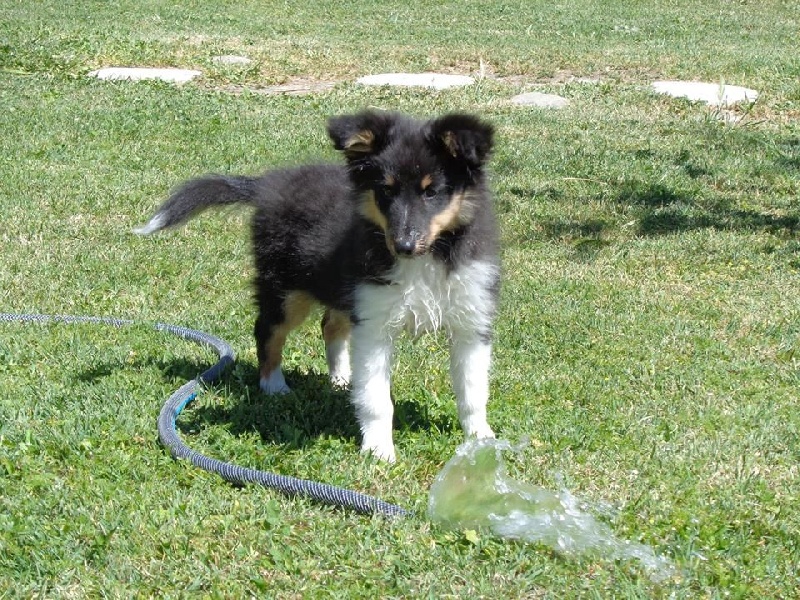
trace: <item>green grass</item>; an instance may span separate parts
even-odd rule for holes
[[[256,390],[246,212],[203,216],[178,232],[142,239],[130,233],[181,179],[211,171],[243,173],[319,158],[337,160],[323,132],[327,116],[372,105],[426,115],[457,109],[479,112],[498,126],[493,182],[503,234],[505,283],[497,327],[490,420],[500,436],[531,443],[510,468],[521,479],[554,487],[558,481],[601,511],[619,536],[646,543],[673,559],[681,575],[656,584],[634,563],[615,564],[597,557],[564,560],[544,548],[442,530],[420,518],[396,523],[362,517],[256,488],[238,489],[168,456],[156,439],[155,418],[166,395],[214,358],[198,348],[141,327],[118,330],[84,326],[0,324],[0,597],[478,597],[791,598],[799,587],[800,337],[800,79],[795,37],[800,14],[796,2],[487,2],[391,4],[378,2],[66,3],[0,1],[0,245],[0,311],[115,315],[196,326],[229,340],[240,355],[236,366],[186,412],[179,426],[193,448],[237,463],[357,488],[424,513],[430,482],[461,440],[447,374],[446,340],[436,336],[402,344],[394,377],[399,463],[388,467],[359,457],[357,429],[345,394],[328,388],[318,324],[310,322],[289,341],[285,364],[296,395],[270,400]],[[705,106],[651,95],[646,84],[661,77],[723,81],[759,89],[762,97],[733,126]],[[356,87],[349,82],[363,73],[431,69],[477,74],[482,61],[487,77],[472,88],[437,93]],[[205,77],[185,86],[97,82],[84,77],[89,70],[116,63],[202,68]],[[247,90],[298,79],[338,81],[333,90],[306,96],[267,96]],[[568,109],[547,111],[510,107],[506,98],[532,88],[569,97]],[[257,61],[245,69],[214,66],[212,55],[243,52]],[[594,85],[571,78],[600,78]]]

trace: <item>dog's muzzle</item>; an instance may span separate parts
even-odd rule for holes
[[[427,250],[427,246],[423,237],[413,232],[411,233],[394,237],[392,241],[396,255],[403,256],[409,257],[423,255]]]
[[[393,242],[396,252],[401,255],[409,256],[414,254],[417,247],[417,242],[415,238],[411,236],[403,236],[405,237],[395,238]]]

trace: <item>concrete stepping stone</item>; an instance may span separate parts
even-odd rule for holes
[[[511,103],[522,106],[531,106],[545,108],[555,108],[553,109],[563,108],[569,105],[569,100],[559,95],[536,92],[527,92],[511,97]]]
[[[176,83],[185,83],[201,75],[201,71],[187,69],[167,68],[123,67],[109,67],[90,72],[89,76],[104,80],[129,80],[133,81],[146,80],[159,80]]]
[[[370,86],[381,86],[424,87],[438,90],[456,87],[461,87],[474,84],[475,82],[474,78],[468,76],[436,73],[429,73],[391,73],[371,75],[362,77],[356,80],[357,83]]]
[[[657,81],[652,84],[652,88],[658,93],[676,97],[680,97],[696,101],[701,101],[713,106],[727,106],[742,102],[754,102],[758,97],[758,92],[748,88],[724,84],[689,81]]]

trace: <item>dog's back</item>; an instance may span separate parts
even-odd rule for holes
[[[366,226],[359,214],[348,172],[344,166],[330,165],[316,165],[266,173],[257,183],[258,195],[253,203],[256,207],[252,222],[252,241],[257,273],[256,282],[261,297],[265,298],[285,295],[287,291],[302,290],[324,305],[346,311],[352,311],[353,291],[358,281],[388,268],[391,258],[381,235],[376,235],[374,226]]]

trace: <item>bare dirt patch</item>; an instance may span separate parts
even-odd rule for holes
[[[214,89],[233,94],[251,93],[261,95],[283,95],[298,96],[327,91],[333,89],[341,81],[324,81],[301,78],[298,78],[289,80],[283,84],[262,86],[258,86],[231,84],[220,86],[214,86]]]

